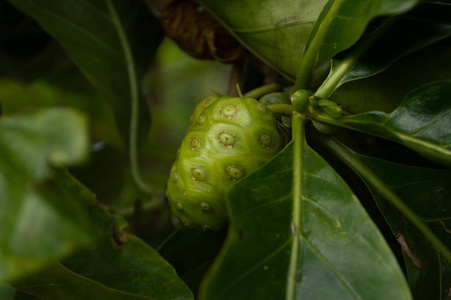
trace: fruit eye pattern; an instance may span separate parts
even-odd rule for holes
[[[228,148],[232,148],[236,143],[236,137],[235,135],[228,132],[226,131],[228,130],[223,130],[225,131],[220,132],[217,139],[218,143],[220,143],[224,145],[224,146]]]
[[[282,136],[277,129],[274,115],[265,105],[252,98],[240,98],[223,96],[202,101],[201,105],[202,109],[196,109],[190,121],[191,127],[181,144],[180,150],[172,167],[167,187],[167,197],[174,213],[181,223],[190,228],[199,228],[205,230],[220,230],[227,221],[227,212],[225,206],[225,193],[231,185],[257,169],[281,150],[284,146]]]

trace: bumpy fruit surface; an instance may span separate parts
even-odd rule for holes
[[[218,96],[208,96],[198,103],[193,112],[191,116],[189,121],[190,123],[190,127],[195,124],[195,123],[197,120],[203,109],[207,107],[217,99],[220,97]]]
[[[181,144],[177,158],[172,167],[167,189],[167,197],[174,213],[182,223],[189,227],[207,229],[218,230],[227,222],[227,214],[224,201],[226,191],[232,184],[258,168],[281,150],[283,146],[283,139],[276,127],[274,115],[265,105],[251,98],[220,97],[203,110],[191,127]]]

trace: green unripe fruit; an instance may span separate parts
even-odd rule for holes
[[[184,225],[194,228],[218,230],[227,222],[227,214],[224,201],[226,192],[232,184],[254,171],[280,151],[285,143],[277,128],[274,115],[265,105],[252,98],[219,97],[199,113],[197,120],[193,121],[190,129],[182,142],[178,156],[172,167],[167,187],[167,196],[173,212]]]
[[[308,107],[310,102],[309,98],[314,94],[312,92],[304,89],[301,89],[292,94],[291,98],[291,102],[294,108],[298,113],[305,114],[308,112]]]
[[[203,109],[207,107],[217,99],[220,97],[218,96],[210,96],[205,98],[197,104],[189,120],[190,126],[192,126],[194,122],[196,122],[200,115]]]

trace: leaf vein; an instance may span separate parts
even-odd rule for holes
[[[290,244],[292,238],[288,240],[278,248],[276,249],[272,252],[268,254],[265,258],[261,260],[256,264],[245,272],[243,273],[234,280],[232,281],[227,285],[217,294],[218,298],[222,298],[218,296],[225,294],[224,293],[235,285],[237,284],[243,279],[249,275],[253,272],[259,267],[263,265],[266,262],[279,253],[286,247]]]
[[[253,206],[253,207],[247,210],[246,210],[240,214],[237,214],[237,216],[241,217],[252,212],[269,206],[273,205],[277,203],[283,202],[291,199],[292,193],[291,193],[287,195],[286,196],[269,201],[257,206]]]
[[[336,277],[343,285],[355,299],[362,299],[359,295],[346,280],[343,279],[338,272],[338,271],[330,261],[320,253],[320,252],[314,245],[310,243],[306,237],[301,234],[298,234],[305,243],[314,253],[317,256],[321,263],[323,263],[330,271],[336,275]]]

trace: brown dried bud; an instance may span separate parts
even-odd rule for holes
[[[246,52],[243,46],[206,10],[202,8],[195,0],[165,0],[161,15],[161,23],[166,35],[173,39],[184,51],[195,58],[215,60],[225,63],[234,63],[245,55]]]

